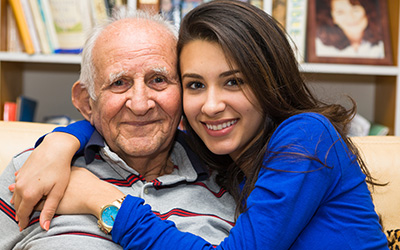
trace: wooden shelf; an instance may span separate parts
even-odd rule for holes
[[[9,62],[13,62],[36,63],[48,63],[71,64],[80,64],[81,59],[81,55],[57,54],[51,54],[47,55],[39,54],[30,55],[25,53],[16,53],[4,52],[0,52],[0,61]]]
[[[339,74],[362,75],[386,76],[398,76],[400,69],[396,66],[386,66],[364,65],[338,64],[304,63],[300,65],[300,71],[307,73],[330,74]]]

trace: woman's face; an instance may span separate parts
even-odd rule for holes
[[[361,5],[352,5],[349,0],[333,0],[331,3],[331,13],[334,23],[338,25],[344,32],[349,39],[353,42],[361,42],[362,36],[364,31],[368,24],[368,21],[365,10]]]
[[[260,133],[263,118],[260,112],[261,108],[257,101],[236,65],[232,65],[233,69],[229,67],[221,48],[217,43],[200,40],[195,40],[185,45],[180,54],[180,65],[182,77],[183,95],[183,103],[184,111],[191,126],[212,152],[219,155],[228,154],[235,160],[240,154],[246,150]]]

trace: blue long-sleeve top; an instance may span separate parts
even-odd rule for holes
[[[231,230],[229,235],[216,249],[269,249],[273,250],[288,249],[388,249],[386,239],[381,227],[363,174],[356,160],[330,122],[324,116],[313,113],[307,113],[294,116],[283,122],[272,135],[265,154],[263,167],[260,171],[254,188],[247,200],[248,209],[238,217],[236,224]],[[212,245],[194,234],[179,232],[173,223],[163,221],[152,213],[149,205],[143,205],[144,201],[136,197],[128,196],[122,204],[111,232],[113,240],[125,249],[215,249]],[[319,161],[307,157],[295,156],[289,153],[297,153],[318,158]]]

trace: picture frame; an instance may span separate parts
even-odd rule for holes
[[[308,5],[307,36],[307,51],[306,58],[307,62],[316,63],[366,64],[375,65],[392,65],[392,54],[388,13],[387,1],[377,0],[359,0],[360,5],[352,5],[350,1],[326,0],[309,0]],[[351,17],[348,13],[352,13]]]

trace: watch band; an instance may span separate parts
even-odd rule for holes
[[[100,213],[99,216],[98,223],[97,223],[100,230],[107,234],[109,234],[111,231],[113,227],[113,225],[107,225],[103,220],[103,213],[108,209],[112,207],[114,207],[116,208],[116,212],[114,209],[114,216],[116,217],[117,214],[120,207],[121,207],[122,203],[126,196],[125,196],[123,197],[122,197],[109,204],[107,204],[101,207]]]

